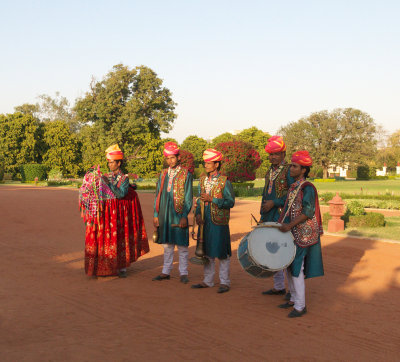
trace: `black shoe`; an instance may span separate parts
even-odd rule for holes
[[[292,308],[294,306],[294,302],[292,305],[290,302],[286,302],[286,303],[278,305],[279,308],[288,309],[288,308]]]
[[[204,284],[200,283],[199,284],[195,284],[191,286],[191,288],[196,289],[208,288],[208,286]]]
[[[152,279],[154,281],[168,280],[170,279],[170,275],[161,275],[161,274],[157,276]]]
[[[189,280],[187,275],[181,275],[180,278],[180,282],[184,284],[186,284],[190,281]]]
[[[264,291],[261,293],[264,295],[283,295],[287,292],[286,291],[285,289],[279,290],[275,290],[274,288],[266,291]]]
[[[291,293],[289,292],[287,293],[286,294],[284,298],[285,301],[290,301],[291,297]]]
[[[217,293],[224,293],[229,291],[230,289],[230,287],[226,285],[220,285],[220,286],[217,291]]]
[[[118,271],[118,277],[121,278],[127,278],[127,272],[125,271]]]
[[[307,310],[305,306],[302,311],[298,311],[294,308],[288,315],[289,318],[301,317],[303,315],[307,313]]]

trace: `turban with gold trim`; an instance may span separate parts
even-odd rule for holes
[[[124,158],[124,154],[123,153],[119,147],[118,144],[114,144],[106,149],[106,158],[109,160],[121,160]]]
[[[265,151],[270,154],[272,153],[276,153],[286,151],[286,145],[284,142],[282,137],[280,136],[274,136],[270,138],[269,137],[267,145],[265,147]]]
[[[306,166],[311,166],[312,164],[312,159],[308,151],[302,150],[304,151],[298,151],[293,154],[292,157],[291,161],[294,163],[301,164],[299,165]]]
[[[217,162],[222,160],[223,158],[223,157],[222,153],[216,150],[217,149],[206,149],[203,153],[203,160],[206,162]]]
[[[164,144],[164,149],[163,153],[165,157],[167,157],[173,155],[178,155],[179,153],[179,148],[175,142],[168,142]]]

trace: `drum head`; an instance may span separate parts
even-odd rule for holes
[[[274,222],[266,222],[255,228],[248,236],[248,249],[251,256],[259,265],[266,269],[273,271],[281,270],[290,265],[294,258],[296,250],[293,240],[293,236],[290,231],[283,233],[277,228],[278,224]]]

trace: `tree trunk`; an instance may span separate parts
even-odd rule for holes
[[[327,179],[328,177],[328,168],[324,166],[323,167],[323,179]]]

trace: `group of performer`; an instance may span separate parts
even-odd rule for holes
[[[323,275],[320,237],[322,230],[317,191],[311,182],[306,181],[313,161],[306,150],[293,153],[290,165],[285,161],[286,146],[281,136],[270,137],[265,148],[271,164],[266,176],[261,205],[261,222],[275,221],[282,225],[278,228],[283,232],[291,231],[296,245],[296,254],[294,260],[288,268],[275,273],[273,288],[261,293],[267,295],[284,295],[286,302],[278,307],[293,308],[288,317],[300,317],[306,313],[304,279]],[[98,176],[95,170],[85,176],[80,195],[80,201],[86,223],[85,272],[91,276],[117,275],[122,278],[126,277],[126,268],[139,257],[150,251],[138,196],[121,170],[124,155],[117,144],[105,150],[110,174]],[[232,184],[221,172],[223,154],[215,149],[206,149],[203,154],[204,165],[206,174],[200,178],[195,208],[195,220],[201,229],[204,248],[204,279],[191,287],[195,289],[214,287],[215,265],[219,259],[219,283],[218,294],[230,291],[230,276],[231,244],[229,227],[230,209],[236,204]],[[173,142],[167,142],[162,151],[169,167],[161,171],[157,184],[154,206],[153,225],[158,231],[157,243],[162,244],[164,248],[163,271],[152,280],[157,281],[169,280],[173,264],[175,245],[178,249],[180,282],[188,284],[189,240],[188,216],[193,206],[193,174],[180,163],[179,147]],[[289,292],[285,289],[285,274],[288,282]],[[97,196],[96,204],[87,200]]]

